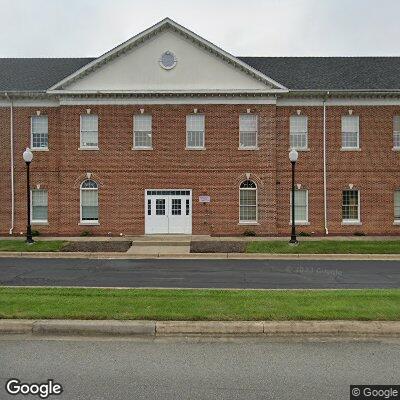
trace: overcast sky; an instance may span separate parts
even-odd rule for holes
[[[1,27],[0,32],[0,57],[69,57],[98,56],[167,16],[234,55],[247,56],[253,55],[264,56],[400,55],[400,0],[0,0]]]

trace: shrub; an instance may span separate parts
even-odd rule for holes
[[[248,229],[247,229],[243,232],[243,236],[251,237],[255,237],[256,235],[255,231]]]
[[[85,231],[82,231],[80,235],[81,237],[85,237],[92,236],[93,234],[92,232],[88,230],[83,230]]]
[[[366,236],[366,234],[365,233],[360,231],[357,231],[352,235],[357,236]]]
[[[37,230],[33,230],[31,232],[33,237],[34,236],[39,236],[40,234],[41,233]]]
[[[311,236],[311,233],[302,231],[300,232],[299,232],[298,236],[308,237]]]

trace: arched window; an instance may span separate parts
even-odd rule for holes
[[[240,188],[240,222],[247,223],[253,223],[257,222],[257,187],[255,183],[250,180],[246,180],[241,183]]]
[[[80,193],[80,205],[81,213],[80,211],[81,219],[81,223],[92,224],[98,223],[98,186],[96,182],[92,180],[86,180],[81,184]]]

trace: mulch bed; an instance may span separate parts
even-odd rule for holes
[[[70,242],[63,247],[60,251],[65,252],[125,252],[131,247],[132,243],[131,241],[83,241],[81,242]]]
[[[190,253],[244,253],[246,246],[247,242],[235,241],[191,241],[190,248]]]

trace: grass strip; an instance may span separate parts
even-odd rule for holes
[[[67,242],[57,240],[53,241],[36,241],[32,244],[28,244],[23,240],[0,240],[0,251],[21,252],[55,252],[60,251],[63,246],[67,244]]]
[[[246,253],[271,253],[294,254],[386,254],[400,254],[400,241],[366,241],[362,240],[344,241],[322,240],[316,241],[301,241],[300,237],[300,242],[298,246],[290,246],[287,241],[257,241],[249,242],[246,246]]]
[[[336,290],[186,290],[160,289],[122,289],[18,288],[0,288],[0,318],[83,319],[122,319],[167,320],[383,320],[400,320],[400,289]]]

